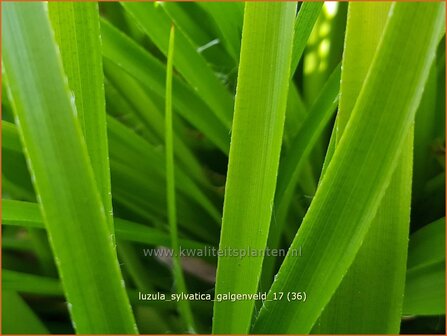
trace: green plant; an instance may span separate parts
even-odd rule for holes
[[[349,3],[290,2],[106,3],[8,3],[2,5],[2,169],[3,333],[83,333],[87,334],[176,333],[357,333],[442,332],[445,313],[445,220],[444,215],[445,153],[445,9],[442,3]]]

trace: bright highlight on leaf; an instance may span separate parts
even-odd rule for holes
[[[46,11],[43,4],[10,3],[3,7],[4,54],[3,61],[8,79],[10,96],[39,201],[67,298],[67,303],[75,329],[81,333],[137,333],[126,294],[122,285],[122,279],[107,219],[97,186],[81,129],[75,115],[76,110],[71,98]],[[103,278],[109,279],[105,284]]]

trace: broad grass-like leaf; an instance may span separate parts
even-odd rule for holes
[[[445,218],[442,218],[424,227],[411,235],[409,244],[408,265],[405,293],[403,311],[404,315],[440,315],[445,314]]]
[[[413,130],[411,130],[404,144],[398,165],[364,241],[351,267],[323,313],[314,331],[321,333],[399,333],[406,269],[406,258],[410,216]],[[349,7],[343,64],[340,107],[337,119],[337,144],[339,142],[366,77],[387,21],[391,3],[367,3],[361,4],[351,3]]]
[[[73,322],[77,331],[81,333],[136,333],[135,324],[125,291],[122,285],[120,271],[109,229],[106,214],[98,191],[80,126],[75,118],[75,107],[71,99],[44,4],[38,3],[8,3],[3,6],[3,62],[8,79],[10,96],[19,125],[20,130],[45,222],[66,293]]]
[[[296,3],[246,3],[245,11],[235,108],[225,198],[220,248],[224,250],[228,248],[263,250],[266,246],[276,182],[288,90],[293,33],[293,26],[296,8]],[[229,292],[234,293],[256,293],[261,272],[263,257],[259,255],[235,259],[230,256],[219,257],[216,285],[216,295]],[[254,304],[253,300],[231,302],[229,301],[215,302],[214,308],[213,333],[245,333],[249,330]]]
[[[107,136],[104,83],[98,5],[93,3],[51,3],[48,5],[50,17],[70,87],[74,95],[76,105],[77,117],[81,125],[98,187],[107,216],[110,228],[110,233],[114,235],[113,217]],[[132,249],[125,249],[126,243],[122,243],[119,248],[119,253],[134,281],[138,283],[144,273],[133,271],[139,265],[138,261],[131,257]]]
[[[295,249],[302,247],[303,257],[287,256],[270,290],[267,300],[272,299],[274,292],[306,292],[307,302],[266,301],[260,312],[253,331],[263,333],[308,333],[335,291],[356,255],[375,215],[398,161],[400,152],[410,129],[436,49],[437,39],[443,22],[444,6],[436,3],[396,3],[383,35],[379,51],[375,57],[343,135],[291,247]],[[424,25],[414,25],[414,22],[424,22]],[[274,322],[279,319],[283,322],[279,325]]]
[[[111,234],[114,234],[108,148],[105,103],[104,82],[99,20],[98,5],[94,3],[75,3],[49,2],[48,9],[50,18],[63,63],[64,71],[67,77],[69,86],[72,92],[76,107],[76,116],[82,129],[89,156],[102,202],[107,216]]]

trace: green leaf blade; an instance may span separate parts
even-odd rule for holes
[[[408,267],[403,308],[403,314],[408,315],[419,315],[423,316],[440,315],[445,314],[445,269],[446,265],[445,260],[445,217],[438,220],[425,226],[411,235],[410,239],[408,257]]]
[[[174,66],[214,112],[216,116],[226,127],[230,127],[232,116],[233,102],[231,94],[218,79],[212,71],[203,57],[195,50],[191,44],[181,31],[177,31],[176,54],[174,57]],[[168,42],[170,24],[170,20],[162,8],[149,3],[123,2],[122,5],[132,16],[145,32],[166,56],[168,53]]]
[[[38,204],[29,202],[18,201],[14,200],[2,199],[2,224],[10,226],[15,226],[19,227],[45,229],[42,216],[40,212]],[[171,247],[171,243],[169,234],[159,229],[149,227],[133,222],[119,218],[115,218],[117,238],[124,241],[137,242],[154,246],[160,245],[162,246]],[[203,249],[206,245],[198,241],[183,238],[179,238],[179,242],[182,247],[187,248]]]
[[[266,246],[275,188],[287,98],[293,33],[293,24],[296,8],[295,3],[246,3],[240,64],[228,171],[220,246],[222,250],[229,248],[263,250]],[[229,292],[236,294],[255,293],[259,282],[263,258],[259,256],[249,256],[236,260],[230,256],[219,257],[216,285],[216,295]],[[213,324],[213,333],[247,333],[250,325],[254,300],[230,302],[215,302]]]
[[[30,167],[33,174],[39,200],[69,304],[76,330],[81,333],[136,333],[135,325],[126,294],[121,282],[121,276],[104,209],[95,181],[80,127],[75,118],[74,106],[70,100],[68,87],[63,74],[61,61],[58,56],[48,17],[43,4],[10,3],[3,6],[3,60],[8,78],[10,93]]]
[[[198,2],[198,5],[202,7],[212,17],[218,28],[222,40],[225,45],[228,52],[237,64],[239,62],[240,50],[240,43],[244,8],[244,4],[237,2]]]
[[[2,310],[2,334],[47,334],[49,333],[47,329],[19,294],[11,290],[4,290],[2,294],[2,304],[9,309]]]
[[[311,34],[313,28],[321,12],[322,7],[324,2],[303,2],[301,7],[296,18],[295,25],[295,30],[293,46],[291,69],[291,75],[294,74],[298,66],[298,64],[304,51],[308,40]]]
[[[307,292],[307,302],[265,302],[254,327],[253,332],[270,333],[308,333],[339,284],[360,247],[385,191],[397,162],[399,150],[403,145],[421,97],[423,85],[428,76],[429,68],[434,56],[439,32],[442,26],[444,8],[439,4],[411,4],[397,3],[384,34],[380,52],[375,58],[368,78],[360,94],[345,132],[321,182],[317,192],[291,247],[296,249],[303,247],[303,257],[287,256],[270,290],[269,300],[274,292],[303,291]],[[413,24],[421,20],[427,23],[423,29]],[[280,327],[273,322],[278,319],[282,320]]]
[[[360,250],[338,289],[325,309],[315,329],[319,333],[399,333],[406,271],[405,266],[410,217],[413,134],[411,129],[403,146],[401,157],[379,208]],[[366,3],[364,4],[350,4],[349,8],[343,65],[340,109],[337,119],[336,137],[339,142],[368,72],[389,15],[390,3]],[[368,311],[361,308],[368,305]]]
[[[172,24],[170,32],[167,63],[166,80],[165,123],[165,141],[166,179],[166,190],[168,218],[172,248],[175,254],[172,259],[173,265],[173,273],[176,284],[177,294],[187,293],[185,281],[180,262],[177,221],[175,186],[174,148],[173,140],[172,111],[172,86],[173,66],[175,39],[175,29]],[[189,301],[179,301],[179,309],[189,332],[194,332],[196,329]]]
[[[101,20],[101,24],[103,43],[103,55],[121,67],[135,78],[147,88],[151,90],[161,97],[164,97],[164,80],[165,68],[157,59],[137,45],[129,38],[105,20]],[[229,147],[229,141],[228,128],[214,115],[212,111],[196,94],[190,87],[176,77],[173,80],[173,106],[180,115],[204,134],[224,153],[228,153]]]
[[[76,107],[77,117],[81,126],[98,188],[107,217],[111,234],[114,233],[108,150],[105,104],[104,82],[100,33],[98,5],[94,3],[48,3],[48,9],[49,15],[61,55],[65,73],[68,79],[68,83],[72,92]]]

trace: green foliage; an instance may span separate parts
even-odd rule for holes
[[[321,317],[314,330],[323,333],[331,332],[340,333],[399,333],[404,284],[407,245],[410,217],[410,208],[413,130],[411,130],[402,148],[402,153],[391,180],[360,250],[349,270]],[[391,3],[381,4],[352,4],[349,9],[343,64],[343,71],[340,106],[337,121],[336,139],[339,143],[367,74],[387,21]],[[369,306],[368,312],[361,308],[365,305]],[[345,321],[351,321],[348,325]]]
[[[173,25],[170,31],[168,53],[166,77],[165,127],[165,149],[167,182],[166,187],[167,191],[168,219],[169,224],[172,250],[175,254],[172,259],[174,279],[176,284],[178,294],[186,293],[186,287],[181,264],[181,260],[179,255],[180,251],[178,239],[177,216],[176,209],[175,186],[174,160],[173,137],[172,114],[172,87],[173,67],[175,43],[175,29]],[[194,333],[195,327],[190,305],[188,301],[181,301],[179,304],[179,309],[185,321],[189,332]]]
[[[445,300],[445,5],[441,3],[230,2],[7,3],[2,6],[2,333],[108,334],[197,333],[239,334],[318,333],[444,333]],[[221,295],[253,294],[261,292],[260,299],[225,300]],[[199,300],[171,299],[177,295],[199,294],[210,296]],[[144,300],[141,295],[165,295],[165,299]]]
[[[275,281],[272,286],[267,300],[272,300],[275,292],[307,291],[307,303],[267,301],[261,311],[254,328],[255,332],[304,333],[309,332],[353,261],[370,226],[394,170],[400,149],[409,130],[422,94],[420,88],[426,81],[437,43],[437,38],[442,25],[442,6],[431,4],[412,5],[400,3],[393,6],[393,13],[386,27],[380,48],[356,103],[348,125],[328,167],[310,207],[291,246],[295,249],[310,249],[308,257],[299,258],[288,256],[283,263]],[[425,29],[415,28],[413,22],[426,21]],[[273,321],[282,319],[281,326],[275,325]],[[401,32],[404,28],[408,32],[404,39]],[[406,43],[408,37],[412,41],[411,45]]]
[[[410,239],[409,247],[406,289],[403,311],[405,315],[440,315],[445,314],[445,218],[442,218],[424,227],[413,234]]]
[[[8,80],[10,98],[20,127],[21,135],[44,219],[67,297],[68,305],[76,330],[82,333],[110,333],[114,332],[135,333],[136,329],[124,289],[105,211],[96,184],[86,147],[79,124],[75,118],[75,110],[65,78],[47,15],[43,4],[28,4],[10,3],[3,7],[4,15],[3,26],[4,36],[3,45],[5,49],[3,60]],[[109,279],[104,284],[103,278]]]
[[[48,7],[50,19],[62,59],[63,66],[76,106],[76,116],[82,129],[92,167],[100,196],[107,215],[111,234],[114,232],[113,225],[110,178],[110,171],[108,157],[107,135],[103,70],[100,43],[100,32],[98,6],[94,3],[49,3]]]
[[[42,323],[21,297],[16,292],[8,290],[3,290],[2,296],[3,304],[9,308],[2,311],[2,327],[4,333],[13,334],[48,334],[48,331]]]
[[[235,108],[228,168],[220,245],[221,250],[232,248],[261,250],[266,247],[275,189],[285,114],[292,46],[294,13],[296,5],[292,3],[247,3],[245,11]],[[255,293],[257,289],[262,267],[263,256],[253,256],[242,258],[236,263],[230,255],[219,258],[216,283],[216,294],[227,293]],[[254,301],[239,301],[237,302],[215,302],[214,308],[213,333],[248,333]]]

